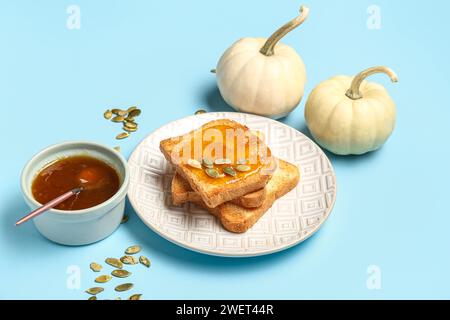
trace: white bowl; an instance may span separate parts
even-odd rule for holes
[[[109,236],[120,224],[124,212],[126,195],[129,184],[129,170],[126,160],[120,153],[113,149],[96,143],[80,141],[74,141],[57,144],[44,149],[32,158],[23,169],[21,177],[21,187],[24,199],[32,211],[42,205],[33,198],[31,190],[32,182],[40,170],[50,163],[60,158],[75,155],[88,155],[104,161],[116,169],[121,181],[121,185],[117,193],[106,201],[96,206],[87,209],[70,211],[52,209],[33,219],[36,228],[45,237],[54,242],[66,245],[85,245],[101,240]]]

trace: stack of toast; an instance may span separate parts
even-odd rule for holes
[[[173,205],[181,205],[186,202],[191,202],[204,208],[219,219],[225,229],[231,232],[240,233],[245,232],[254,225],[263,214],[268,211],[275,201],[293,189],[299,182],[299,171],[297,166],[272,156],[270,150],[261,138],[247,127],[237,122],[226,119],[221,119],[206,123],[201,127],[182,136],[171,138],[161,141],[160,148],[166,159],[174,166],[175,170],[171,188]]]

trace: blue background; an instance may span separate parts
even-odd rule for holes
[[[108,256],[119,256],[127,245],[140,244],[154,265],[148,270],[135,266],[132,280],[145,299],[194,298],[450,298],[450,218],[448,205],[450,174],[448,169],[450,108],[447,97],[450,86],[448,1],[431,1],[424,5],[418,1],[357,0],[331,1],[309,0],[310,16],[306,23],[283,40],[298,51],[307,66],[308,79],[306,94],[321,81],[337,74],[354,74],[367,67],[382,64],[392,67],[400,77],[399,84],[391,84],[385,75],[376,75],[371,80],[384,84],[398,106],[398,122],[393,134],[382,150],[358,157],[340,157],[329,155],[337,173],[338,193],[336,205],[329,219],[316,235],[301,245],[275,255],[245,259],[228,259],[201,255],[178,247],[159,237],[145,226],[128,205],[130,221],[105,240],[89,246],[66,247],[50,243],[39,234],[31,223],[15,229],[14,221],[28,211],[19,189],[19,173],[30,157],[44,147],[60,141],[86,139],[114,146],[117,126],[101,120],[105,108],[138,105],[143,109],[140,131],[120,144],[127,158],[140,140],[157,128],[173,120],[193,114],[198,109],[229,111],[216,89],[215,78],[210,72],[224,50],[236,40],[245,36],[269,36],[276,28],[296,15],[301,1],[98,1],[4,1],[0,2],[0,101],[3,120],[1,129],[0,240],[0,298],[55,299],[87,299],[84,289],[91,287],[95,276],[87,267],[92,260],[101,261]],[[307,134],[303,115],[305,97],[299,107],[282,121]],[[68,30],[66,8],[73,3],[81,8],[81,30]],[[366,285],[368,265],[378,265],[381,271],[381,290],[369,290]],[[374,4],[381,8],[381,30],[367,29],[367,8]],[[73,290],[66,287],[67,269],[71,264],[81,268],[81,288]],[[101,296],[113,299],[112,289]]]

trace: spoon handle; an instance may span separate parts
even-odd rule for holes
[[[31,219],[52,208],[63,202],[72,196],[75,195],[79,194],[82,190],[82,188],[75,188],[50,201],[42,206],[33,211],[16,222],[16,226],[17,226]]]

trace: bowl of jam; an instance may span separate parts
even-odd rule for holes
[[[129,174],[127,162],[123,156],[114,149],[96,143],[80,141],[62,143],[51,146],[38,153],[30,160],[22,171],[21,186],[24,198],[31,210],[35,209],[64,193],[75,188],[82,187],[82,192],[68,199],[52,209],[32,219],[39,232],[52,241],[66,245],[83,245],[95,242],[106,238],[119,226],[124,213],[126,196],[129,183]]]

